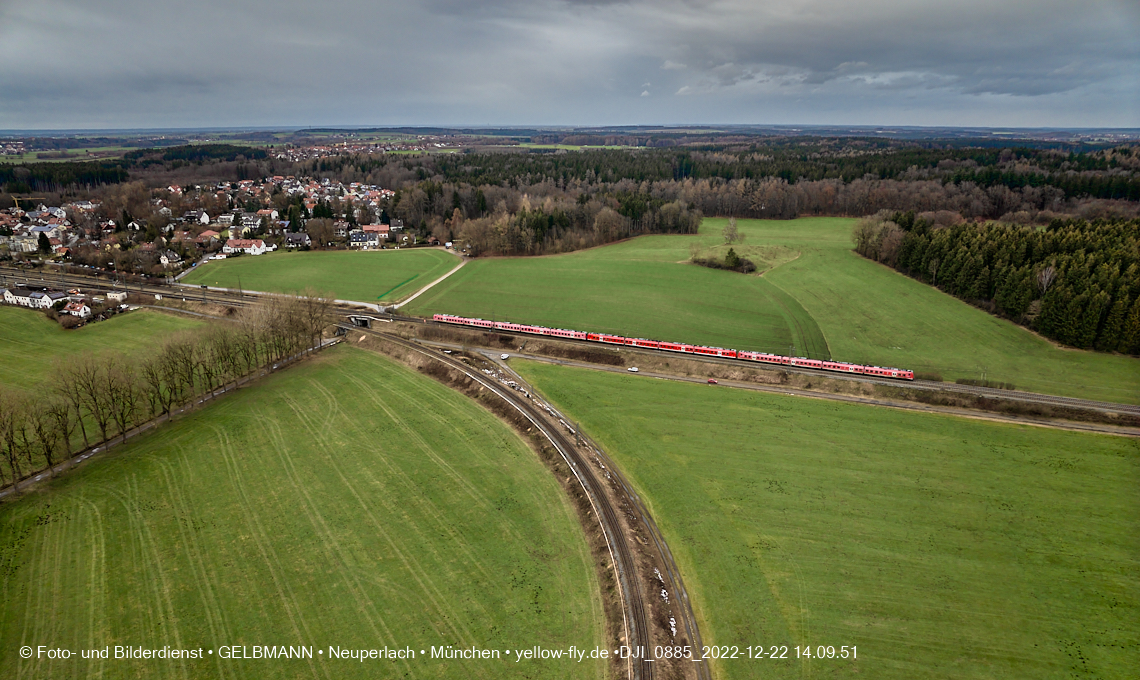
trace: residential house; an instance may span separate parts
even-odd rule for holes
[[[4,302],[35,309],[44,309],[52,307],[56,302],[67,299],[67,295],[59,292],[48,292],[34,291],[24,288],[12,288],[4,291]]]
[[[285,234],[285,244],[287,248],[307,247],[311,246],[311,240],[308,234],[301,232],[303,233],[289,233]]]
[[[47,225],[35,226],[30,229],[29,233],[37,238],[40,233],[46,234],[49,239],[60,239],[62,233],[59,225],[53,225]]]
[[[258,255],[266,253],[267,249],[265,243],[260,239],[228,239],[222,251],[227,254],[239,253],[243,253],[251,255]]]
[[[182,218],[184,222],[192,222],[207,226],[210,222],[210,217],[205,211],[197,210],[195,211],[187,211]]]
[[[207,248],[219,239],[219,232],[212,230],[205,230],[198,235],[194,240],[198,247],[203,248]]]
[[[181,263],[182,259],[177,253],[172,250],[167,250],[161,254],[159,259],[160,263],[163,267],[169,267]]]
[[[366,233],[371,233],[373,232],[377,234],[378,239],[386,241],[389,238],[390,226],[382,224],[372,224],[368,225],[363,225],[362,230]]]
[[[91,316],[91,308],[82,302],[69,302],[61,311],[66,314],[78,317],[78,318],[85,319]]]
[[[30,235],[12,236],[9,246],[11,251],[17,253],[34,253],[38,251],[38,237]]]
[[[365,232],[361,230],[355,230],[349,233],[349,247],[367,249],[379,247],[379,237],[377,232]]]
[[[265,217],[272,221],[275,221],[279,219],[279,215],[277,209],[262,209],[257,212],[258,219]]]

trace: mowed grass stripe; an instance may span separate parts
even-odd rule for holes
[[[793,659],[715,663],[717,678],[826,676],[892,678],[1088,677],[1128,678],[1140,664],[1140,515],[1140,441],[663,381],[520,361],[514,367],[594,437],[622,468],[650,508],[677,559],[700,620],[706,645],[790,645]],[[795,660],[794,645],[857,645],[859,660]]]
[[[338,299],[365,301],[393,302],[409,295],[447,272],[460,262],[456,256],[442,249],[410,249],[366,251],[338,251],[278,252],[257,256],[245,256],[210,262],[200,265],[184,277],[183,283],[268,292],[297,293],[310,287],[322,293],[330,292]]]
[[[513,432],[472,401],[377,355],[340,346],[162,428],[161,437],[143,436],[111,456],[71,473],[0,509],[0,645],[17,649],[23,639],[51,635],[53,644],[78,648],[101,644],[216,646],[222,644],[305,644],[359,648],[473,644],[502,649],[554,642],[590,647],[601,643],[603,627],[600,595],[582,531],[556,481]],[[603,677],[605,664],[442,662],[343,664],[322,659],[219,666],[215,659],[185,662],[187,677],[370,677],[392,674],[420,677]],[[182,676],[179,664],[75,660],[38,663],[1,655],[0,677],[84,677],[102,670],[107,677]],[[394,418],[363,393],[361,382],[378,395]]]

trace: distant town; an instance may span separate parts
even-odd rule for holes
[[[150,191],[148,216],[136,216],[124,207],[114,208],[103,202],[84,200],[56,206],[27,204],[0,210],[0,249],[16,260],[45,259],[154,276],[173,276],[204,257],[217,259],[240,255],[259,255],[282,248],[292,249],[329,248],[379,249],[442,244],[436,236],[407,233],[401,220],[389,216],[386,208],[395,191],[374,185],[288,176],[275,176],[260,180],[246,180],[188,187],[173,185]]]

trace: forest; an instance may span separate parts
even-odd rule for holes
[[[1059,343],[1078,348],[1140,354],[1140,220],[1053,220],[1046,228],[995,223],[963,223],[942,228],[911,212],[882,213],[858,222],[854,234],[857,252],[937,287],[950,294],[1026,326]]]
[[[134,150],[119,160],[94,163],[39,163],[0,167],[0,180],[9,192],[106,193],[107,188],[128,181],[152,187],[203,184],[280,175],[365,183],[394,190],[396,195],[372,215],[355,215],[359,207],[335,200],[318,215],[308,214],[282,196],[278,208],[298,229],[306,218],[401,219],[421,236],[433,235],[442,240],[464,239],[476,254],[532,255],[579,249],[643,233],[693,233],[703,216],[791,219],[803,215],[867,216],[885,210],[927,214],[939,226],[978,219],[1017,224],[1046,224],[1056,219],[1128,219],[1140,216],[1140,145],[1078,146],[1071,149],[1026,145],[1005,147],[853,137],[737,137],[705,138],[685,146],[648,146],[655,138],[638,139],[645,147],[556,149],[478,145],[450,154],[345,154],[296,162],[278,158],[273,147],[246,147],[236,144],[205,144]],[[657,142],[679,143],[677,135],[665,135]]]

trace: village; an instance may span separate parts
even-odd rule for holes
[[[406,230],[401,220],[389,216],[386,208],[396,192],[373,185],[275,175],[261,180],[245,180],[190,187],[170,185],[131,200],[116,195],[104,200],[79,200],[57,206],[26,204],[0,210],[0,260],[49,260],[81,266],[158,277],[173,277],[202,261],[243,255],[256,256],[280,249],[377,249],[442,244],[433,235],[420,238]]]

